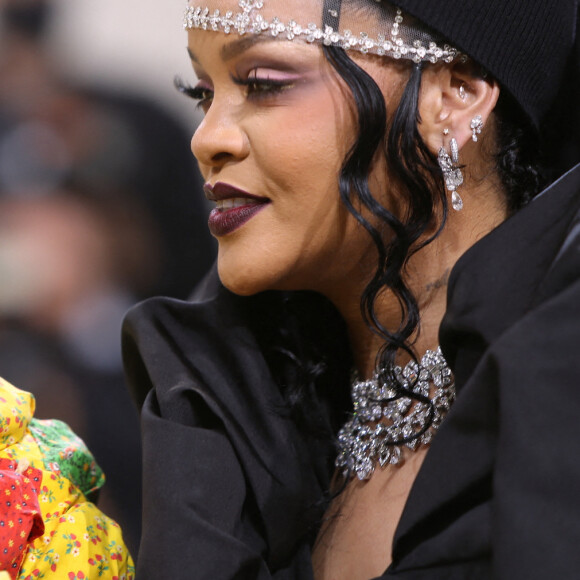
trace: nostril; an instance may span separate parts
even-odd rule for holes
[[[214,154],[212,157],[212,161],[215,163],[223,162],[233,156],[230,153],[226,152],[221,152]]]

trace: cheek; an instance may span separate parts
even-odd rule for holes
[[[339,201],[338,186],[339,175],[346,156],[355,136],[353,116],[345,100],[340,98],[340,92],[321,81],[316,88],[303,91],[289,106],[282,107],[275,112],[273,117],[259,120],[253,133],[261,142],[253,149],[259,167],[272,179],[282,192],[292,192],[292,196],[307,197],[313,209],[319,204],[330,204],[333,199]]]

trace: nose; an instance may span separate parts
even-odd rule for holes
[[[241,160],[248,154],[249,146],[249,140],[234,112],[226,106],[218,107],[215,99],[208,111],[192,137],[191,149],[200,164],[217,167],[233,160]]]

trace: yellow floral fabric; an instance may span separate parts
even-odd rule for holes
[[[29,467],[42,471],[42,479],[38,493],[38,501],[44,526],[44,534],[30,542],[17,580],[35,580],[45,578],[53,580],[132,580],[134,576],[133,562],[124,544],[120,527],[86,498],[104,482],[104,477],[83,442],[59,421],[40,421],[33,419],[35,404],[34,397],[29,393],[19,390],[0,378],[0,459],[15,460],[23,471]]]

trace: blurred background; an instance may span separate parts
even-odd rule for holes
[[[185,299],[213,261],[215,247],[208,233],[202,183],[189,149],[189,140],[197,121],[193,105],[173,89],[173,76],[192,77],[185,49],[187,37],[181,27],[184,0],[0,0],[0,376],[37,396],[37,418],[59,418],[69,423],[90,447],[108,477],[99,505],[122,525],[131,550],[136,554],[140,529],[140,457],[138,416],[123,383],[119,337],[123,313],[136,302],[158,293]]]

